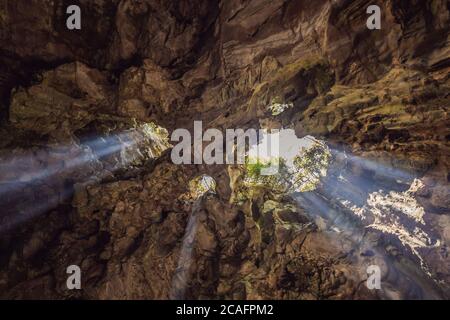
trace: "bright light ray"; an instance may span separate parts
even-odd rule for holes
[[[411,182],[415,177],[413,174],[404,170],[398,169],[391,166],[381,164],[372,160],[353,155],[350,155],[334,149],[335,152],[340,153],[346,157],[349,163],[362,165],[360,166],[367,170],[375,172],[382,177],[386,177],[388,178],[395,179],[399,182]]]
[[[133,155],[144,157],[141,149],[146,149],[146,154],[153,158],[169,146],[162,136],[145,127],[126,131],[105,137],[98,137],[85,141],[82,146],[70,145],[54,145],[45,150],[26,151],[21,154],[9,155],[0,158],[0,204],[4,209],[0,217],[0,232],[4,232],[57,206],[60,202],[62,195],[70,196],[70,192],[59,184],[66,179],[74,179],[78,182],[89,179],[94,175],[97,179],[101,179],[111,172],[128,166],[136,159]],[[54,187],[56,194],[49,198],[37,199],[31,204],[23,192],[26,189],[36,190],[33,195],[41,196],[40,188],[43,186],[48,187]],[[113,168],[107,167],[100,162],[103,158],[112,156],[117,157]]]
[[[296,198],[302,206],[306,206],[314,217],[315,213],[331,223],[333,231],[343,232],[359,246],[363,245],[365,229],[375,230],[395,239],[408,251],[418,258],[422,270],[430,276],[432,275],[420,254],[419,249],[439,246],[439,241],[429,233],[428,229],[423,219],[424,210],[413,197],[413,192],[420,182],[412,172],[408,172],[361,157],[350,155],[333,148],[332,153],[347,163],[340,168],[327,176],[321,182],[321,187],[313,192],[296,194]],[[354,173],[348,168],[356,165],[372,173],[368,175]],[[373,175],[394,181],[394,186],[388,189],[384,183]],[[381,253],[377,248],[370,248],[373,252]],[[370,244],[364,243],[365,248]]]
[[[124,134],[120,134],[113,137],[101,137],[88,142],[90,148],[84,148],[82,154],[74,158],[70,158],[62,160],[64,163],[64,171],[70,171],[71,169],[75,169],[87,163],[98,160],[98,159],[118,152],[125,147],[130,147],[136,145],[137,141],[125,141],[126,135]],[[38,172],[34,172],[26,173],[22,176],[12,180],[7,180],[8,183],[19,183],[24,181],[31,183],[39,180],[51,178],[55,175],[61,173],[61,165],[55,164],[51,164],[44,169]],[[18,159],[14,157],[9,159],[5,159],[7,163],[2,165],[0,174],[7,171],[12,171],[16,172],[21,169],[14,164]],[[63,152],[71,146],[55,146],[52,150],[56,151],[60,150]],[[32,152],[21,157],[25,158],[31,158],[36,157]],[[120,143],[119,141],[124,141],[124,143]]]
[[[195,202],[187,224],[181,247],[177,265],[172,281],[170,296],[171,299],[185,299],[186,291],[188,287],[190,278],[190,269],[192,262],[192,254],[195,243],[195,241],[198,225],[198,221],[197,213],[200,209],[201,198],[198,198]]]
[[[201,208],[200,204],[204,195],[208,193],[215,193],[216,185],[216,181],[211,176],[205,175],[201,175],[191,180],[189,184],[190,192],[190,196],[192,196],[195,201],[185,230],[176,269],[172,281],[170,296],[173,299],[184,299],[188,285],[190,275],[189,271],[192,261],[192,252],[198,225],[197,219],[197,213]]]

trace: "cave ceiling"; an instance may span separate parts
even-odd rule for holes
[[[381,1],[277,0],[104,0],[52,1],[0,0],[0,299],[450,299],[450,118],[450,4],[444,0]],[[284,147],[293,142],[300,157],[280,160],[278,176],[260,176],[264,163],[212,164],[198,162],[177,164],[173,162],[174,134],[181,129],[196,137],[195,122],[224,133],[229,129],[281,131],[280,145]],[[76,266],[82,273],[81,287],[71,291],[67,284],[68,266]],[[369,4],[381,9],[381,28],[370,30],[367,24]],[[68,28],[68,7],[76,3],[81,10],[80,28]],[[380,270],[381,288],[374,290],[365,285],[371,265]],[[205,152],[208,142],[193,147]]]

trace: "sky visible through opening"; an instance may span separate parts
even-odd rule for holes
[[[313,146],[317,140],[313,137],[308,135],[302,138],[297,137],[293,129],[282,129],[273,133],[261,131],[260,141],[258,145],[251,146],[248,154],[250,158],[254,157],[263,160],[270,160],[278,155],[285,160],[288,167],[293,167],[294,158],[299,155],[300,151],[304,148],[307,149]],[[270,143],[267,143],[266,139],[270,139]]]

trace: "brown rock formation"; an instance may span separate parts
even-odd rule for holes
[[[65,9],[73,1],[0,1],[0,298],[165,299],[169,298],[290,299],[450,298],[450,214],[449,193],[450,7],[445,0],[384,1],[220,0],[78,0],[83,13],[81,30],[67,30]],[[334,158],[326,176],[314,192],[289,195],[260,190],[241,204],[233,201],[242,174],[240,166],[173,165],[161,125],[169,134],[178,128],[192,129],[194,119],[203,121],[204,128],[293,128],[299,136],[312,135],[327,142]],[[217,190],[197,197],[189,190],[189,181],[204,174],[214,177]],[[367,265],[381,266],[383,290],[369,290],[365,285]],[[66,289],[66,267],[77,264],[82,270],[82,290]],[[378,4],[382,11],[382,30],[367,30],[367,5]],[[275,117],[266,107],[275,99],[293,106]],[[420,216],[409,215],[408,208],[419,208]],[[397,227],[402,218],[407,220],[404,228]]]

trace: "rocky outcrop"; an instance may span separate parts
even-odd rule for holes
[[[112,0],[78,1],[83,13],[81,31],[68,31],[65,25],[67,1],[0,1],[0,117],[2,121],[0,129],[0,298],[164,299],[169,298],[292,299],[445,298],[449,296],[449,173],[449,29],[450,9],[447,1],[346,1],[256,0],[206,1]],[[314,192],[290,195],[275,194],[269,190],[256,190],[252,197],[238,204],[235,200],[242,168],[238,166],[174,165],[169,158],[167,136],[177,128],[192,129],[194,119],[203,121],[204,128],[293,128],[299,136],[312,135],[327,142],[334,158],[327,176]],[[392,218],[408,216],[410,207],[418,208],[420,214],[412,218],[426,235],[432,235],[431,244],[411,252],[398,234],[380,230],[380,225],[394,225]],[[197,198],[188,190],[191,180],[206,174],[215,179],[216,187]],[[367,265],[382,265],[383,291],[366,289]],[[83,290],[66,289],[67,265],[79,265],[83,273]],[[378,4],[382,11],[382,29],[373,31],[366,29],[367,5]],[[287,106],[273,113],[273,104]],[[397,230],[415,230],[411,224]]]

